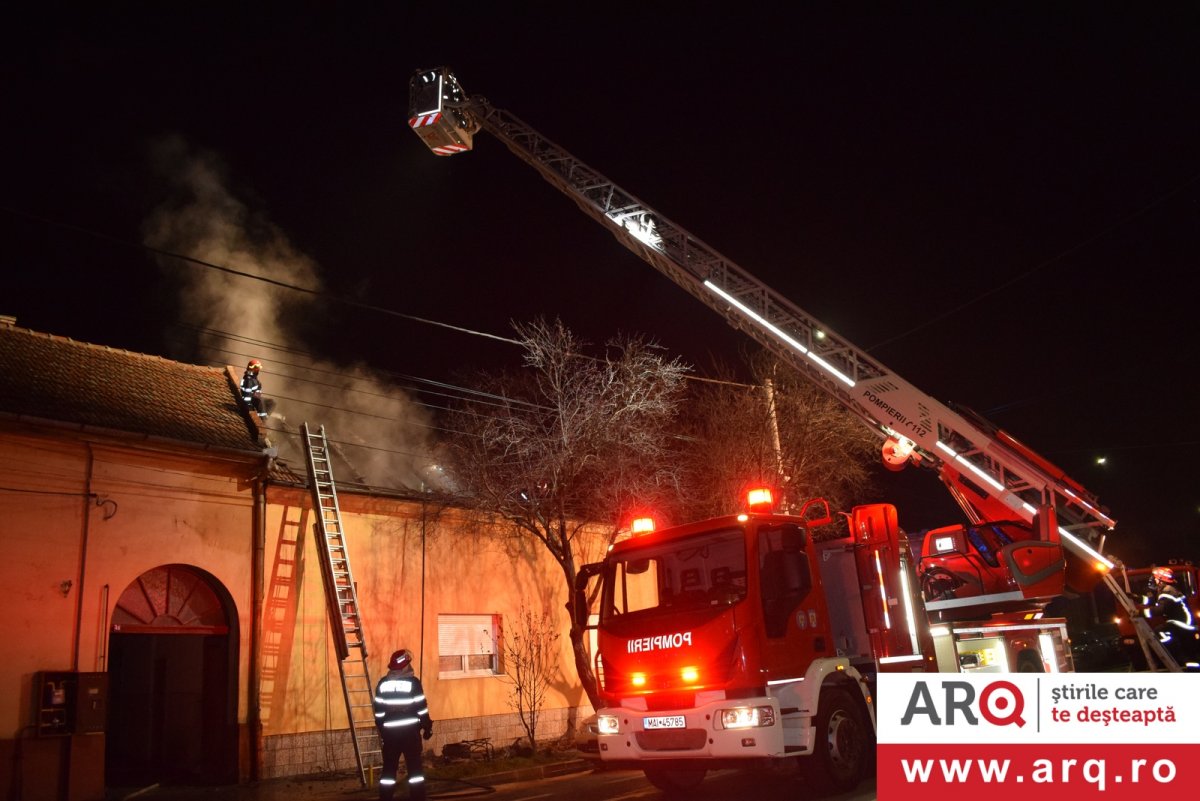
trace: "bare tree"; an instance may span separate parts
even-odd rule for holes
[[[672,426],[683,394],[683,380],[690,368],[677,359],[666,359],[658,347],[639,338],[615,338],[597,356],[586,355],[584,344],[558,321],[514,325],[525,350],[525,371],[482,378],[479,388],[490,393],[488,403],[465,404],[452,415],[448,447],[453,478],[463,503],[510,521],[514,535],[543,545],[560,567],[567,598],[571,598],[579,560],[597,559],[638,504],[676,501],[681,471],[673,452]],[[577,673],[593,707],[597,706],[596,682],[585,643],[585,631],[572,617],[570,637]],[[601,524],[607,531],[595,550],[588,551],[587,526]]]
[[[555,628],[555,621],[546,609],[536,615],[529,608],[522,606],[514,624],[505,628],[503,646],[506,673],[512,686],[509,696],[509,705],[517,711],[531,748],[535,753],[537,748],[537,724],[547,691],[559,668],[558,653],[559,632]]]
[[[768,353],[751,357],[750,367],[756,383],[713,382],[696,385],[689,401],[689,511],[696,517],[726,514],[750,484],[764,482],[781,492],[783,505],[794,510],[811,497],[824,497],[833,509],[846,509],[870,486],[870,463],[878,458],[879,439],[865,425],[794,370],[777,366]]]

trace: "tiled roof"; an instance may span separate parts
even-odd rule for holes
[[[226,369],[186,364],[157,357],[85,343],[37,332],[0,321],[0,419],[12,415],[135,435],[169,439],[203,448],[219,447],[250,452],[260,450],[258,424],[241,404],[234,378]]]

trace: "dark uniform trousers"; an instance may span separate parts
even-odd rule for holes
[[[425,790],[422,763],[422,754],[423,742],[419,730],[399,734],[388,732],[382,736],[382,747],[383,769],[380,782],[380,801],[393,801],[399,758],[403,754],[408,780],[408,798],[412,801],[425,801]]]

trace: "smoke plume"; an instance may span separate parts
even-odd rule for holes
[[[264,362],[260,379],[272,411],[265,423],[282,459],[303,474],[305,457],[297,433],[305,420],[313,430],[324,424],[328,440],[346,461],[333,463],[338,483],[359,483],[385,489],[424,489],[438,484],[430,453],[430,416],[384,376],[363,364],[334,363],[310,354],[310,344],[300,341],[299,327],[288,323],[314,313],[323,287],[318,264],[296,249],[280,229],[231,193],[226,169],[216,155],[198,151],[176,136],[159,142],[152,153],[154,165],[168,189],[166,198],[143,223],[144,244],[247,274],[240,275],[160,256],[163,267],[182,280],[181,322],[196,331],[195,352],[213,355],[209,363],[233,365],[238,376],[251,356]],[[310,291],[298,291],[257,279],[267,279]]]

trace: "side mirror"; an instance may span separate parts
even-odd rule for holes
[[[828,503],[824,498],[814,498],[805,502],[800,513],[800,517],[804,519],[806,527],[811,528],[826,525],[832,522],[832,517]]]

